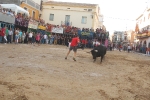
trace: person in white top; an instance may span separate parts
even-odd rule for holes
[[[97,46],[96,45],[96,41],[93,41],[93,47]]]
[[[96,41],[96,46],[100,45],[100,42]]]
[[[44,34],[43,38],[44,36],[44,44],[46,44],[46,41],[48,37],[47,38],[47,34]]]
[[[24,41],[26,34],[27,33],[23,32],[22,37],[22,43],[24,43]]]
[[[128,44],[128,54],[130,52],[131,48],[130,44],[129,46]]]
[[[8,32],[8,43],[11,43],[12,39],[13,32],[11,28]]]
[[[27,42],[32,43],[32,39],[33,33],[31,31],[29,34],[29,41]]]

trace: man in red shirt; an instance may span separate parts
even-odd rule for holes
[[[78,35],[77,35],[73,38],[72,39],[69,50],[66,57],[65,58],[66,60],[71,50],[75,51],[74,52],[74,55],[73,60],[76,61],[75,57],[76,59],[77,47],[77,46],[80,41]]]
[[[2,39],[2,41],[0,42],[4,43],[7,41],[4,39],[5,33],[5,27],[1,29],[1,34],[0,32]]]

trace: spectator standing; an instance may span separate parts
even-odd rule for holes
[[[127,48],[128,48],[128,54],[130,52],[131,48],[131,46],[129,44]]]
[[[36,44],[37,42],[39,47],[40,43],[40,33],[37,33],[36,38]]]
[[[0,43],[2,43],[2,28],[0,26]]]
[[[150,47],[147,47],[146,51],[146,55],[149,55],[150,49]]]
[[[32,44],[32,39],[33,33],[31,31],[29,34],[29,38],[28,43]]]
[[[22,41],[22,34],[23,34],[21,30],[19,30],[19,43],[23,42]]]
[[[54,36],[52,34],[50,37],[50,44],[53,44],[54,40]]]
[[[46,44],[46,41],[48,37],[47,38],[47,34],[44,34],[44,44]]]
[[[19,34],[20,33],[16,33],[15,36],[15,44],[18,44]]]
[[[12,42],[12,38],[13,32],[11,28],[8,32],[8,43],[11,43]]]
[[[26,34],[23,30],[22,39],[22,43],[24,43],[26,35]]]

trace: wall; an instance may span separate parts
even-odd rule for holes
[[[31,0],[40,5],[41,4],[41,0]]]
[[[97,19],[95,15],[94,14],[95,9],[91,8],[77,7],[73,7],[69,6],[71,7],[67,6],[69,7],[60,6],[50,5],[52,6],[48,5],[43,5],[42,15],[42,19],[44,19],[46,23],[54,24],[56,25],[60,25],[61,23],[61,21],[65,21],[65,15],[70,15],[70,22],[72,22],[72,26],[83,28],[83,27],[86,28],[90,28],[94,27],[94,26],[96,22],[97,21],[92,21]],[[82,18],[82,16],[86,16],[87,18],[87,22],[86,24],[82,24],[81,22]],[[49,13],[54,14],[54,21],[50,21],[49,19],[50,15],[51,14]],[[92,11],[88,12],[87,9],[92,9]],[[71,9],[66,9],[69,8]],[[55,8],[52,8],[53,7]]]
[[[20,5],[20,0],[0,0],[0,4],[13,4]]]
[[[144,16],[142,16],[137,20],[138,26],[139,24],[139,29],[140,29],[149,25],[150,21],[150,11],[148,11],[146,10],[143,15]],[[145,17],[145,22],[144,20]]]
[[[25,3],[23,3],[19,6],[23,8],[26,7],[29,12],[29,13],[32,18],[33,14],[33,10],[35,13],[35,19],[38,20],[39,18],[39,10],[36,9],[32,7]]]

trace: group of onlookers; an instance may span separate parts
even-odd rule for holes
[[[10,16],[15,17],[15,12],[10,9],[4,8],[0,5],[0,12],[1,12]]]
[[[150,47],[143,46],[139,45],[136,45],[134,46],[130,44],[126,44],[122,45],[120,44],[116,45],[113,43],[112,43],[108,45],[108,49],[111,51],[115,49],[115,48],[121,52],[123,49],[123,51],[127,51],[128,53],[131,52],[137,52],[142,53],[148,55],[150,55]]]
[[[18,28],[13,31],[12,29],[9,29],[6,27],[2,28],[0,28],[0,43],[12,43],[12,42],[16,44],[20,43],[33,44],[37,43],[38,45],[43,44],[49,44],[60,45],[64,45],[68,46],[72,39],[75,35],[71,35],[59,34],[46,34],[36,33],[31,31],[29,32],[25,32]],[[92,48],[96,46],[100,45],[100,41],[99,43],[98,39],[80,39],[80,41],[83,45],[84,43],[84,47],[91,48]]]

